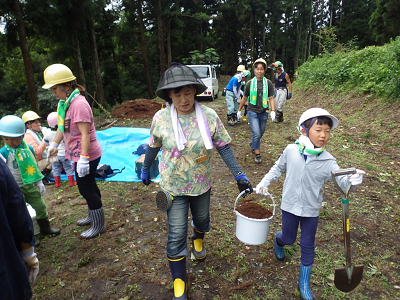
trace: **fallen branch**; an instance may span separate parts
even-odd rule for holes
[[[360,221],[356,219],[353,219],[353,221],[366,226],[371,229],[374,229],[374,227],[364,222]]]
[[[229,289],[229,291],[235,290],[239,290],[248,289],[252,284],[251,280],[249,280],[235,287]]]
[[[117,224],[109,228],[108,228],[106,232],[109,232],[114,230],[118,228],[123,226],[125,223],[126,222],[121,222]]]

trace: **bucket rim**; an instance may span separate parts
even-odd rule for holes
[[[256,221],[263,222],[271,220],[274,216],[274,213],[271,217],[267,218],[260,219],[250,218],[242,214],[236,210],[233,211],[237,214],[236,215],[244,218],[251,221]]]
[[[272,201],[273,205],[273,209],[272,216],[268,218],[260,219],[255,219],[247,217],[243,215],[236,210],[236,206],[237,202],[241,196],[245,193],[246,193],[246,190],[245,190],[241,192],[240,192],[236,198],[234,205],[234,209],[233,210],[236,214],[241,216],[249,220],[264,220],[272,219],[275,215],[275,211],[276,205],[274,200],[271,194],[268,192],[261,194],[261,195],[270,197],[270,198]]]

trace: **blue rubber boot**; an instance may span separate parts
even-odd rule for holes
[[[168,258],[170,269],[172,276],[173,280],[174,292],[173,300],[185,300],[187,299],[186,292],[186,256],[183,256],[177,259],[172,259]]]
[[[299,285],[300,294],[302,299],[307,300],[312,300],[313,298],[309,286],[309,282],[311,273],[312,265],[306,267],[301,264],[300,266]]]
[[[274,252],[277,259],[278,260],[283,260],[285,256],[284,247],[277,244],[277,236],[282,232],[280,231],[275,235],[274,242]]]
[[[194,235],[193,233],[192,239],[193,253],[197,261],[198,260],[204,260],[206,257],[206,250],[204,246],[203,241],[205,233],[193,228]]]

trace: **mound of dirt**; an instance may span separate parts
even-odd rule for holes
[[[249,202],[241,205],[236,208],[237,211],[241,214],[249,218],[256,219],[264,219],[269,218],[273,215],[271,211],[264,207],[256,203]]]
[[[148,99],[144,99],[140,98],[141,99],[128,100],[124,102],[120,105],[116,107],[111,111],[111,115],[113,118],[124,119],[148,119],[152,118],[157,111],[160,110],[162,105],[159,103]]]

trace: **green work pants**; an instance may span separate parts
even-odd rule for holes
[[[20,187],[20,188],[23,194],[26,203],[29,203],[35,211],[36,213],[36,219],[47,219],[48,215],[46,205],[43,199],[35,185],[36,184],[30,184]]]

